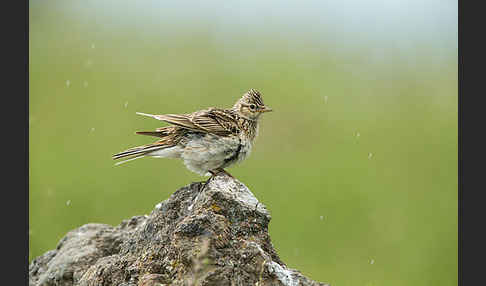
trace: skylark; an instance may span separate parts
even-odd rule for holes
[[[272,109],[264,105],[261,93],[254,89],[250,89],[229,109],[213,108],[213,107],[188,114],[175,114],[155,115],[137,112],[137,114],[147,116],[167,122],[170,126],[158,128],[154,131],[139,131],[135,133],[139,134],[160,137],[161,139],[151,144],[135,147],[114,155],[112,159],[129,158],[118,163],[116,165],[146,156],[161,158],[181,158],[188,169],[201,175],[213,175],[223,172],[232,176],[223,169],[244,160],[250,153],[253,142],[258,132],[258,121],[262,113],[272,111]]]

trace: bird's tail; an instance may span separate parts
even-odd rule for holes
[[[159,142],[155,142],[157,143],[152,144],[135,147],[113,155],[112,158],[115,160],[123,158],[127,158],[126,160],[118,162],[114,165],[119,165],[139,158],[143,157],[149,153],[159,150],[164,149],[171,146],[168,146]]]
[[[162,139],[154,143],[136,147],[128,149],[119,153],[113,155],[112,158],[115,160],[123,158],[127,158],[126,160],[118,162],[114,165],[124,164],[123,163],[137,159],[146,156],[150,156],[150,153],[175,146],[177,142],[173,139],[178,138],[176,130],[174,126],[168,126],[166,127],[158,128],[154,131],[140,131],[136,132],[137,134],[153,136],[162,138]],[[152,117],[157,119],[156,115],[149,114],[137,112],[137,114]]]
[[[143,154],[139,154],[141,155],[137,155],[125,160],[117,162],[116,164],[115,162],[115,166],[120,165],[133,160],[144,157],[145,155]]]

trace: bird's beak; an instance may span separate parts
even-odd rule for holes
[[[265,107],[259,110],[259,112],[265,113],[263,112],[270,112],[274,110],[270,108],[265,106]]]

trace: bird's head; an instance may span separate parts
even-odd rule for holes
[[[241,116],[247,119],[252,120],[258,120],[260,115],[266,112],[272,111],[272,109],[264,105],[261,93],[254,89],[251,89],[247,92],[234,104],[233,109]]]

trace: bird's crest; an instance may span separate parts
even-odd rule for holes
[[[253,103],[260,106],[264,106],[264,105],[261,93],[255,89],[250,89],[248,92],[243,95],[243,99],[247,99],[245,101],[249,103]]]

